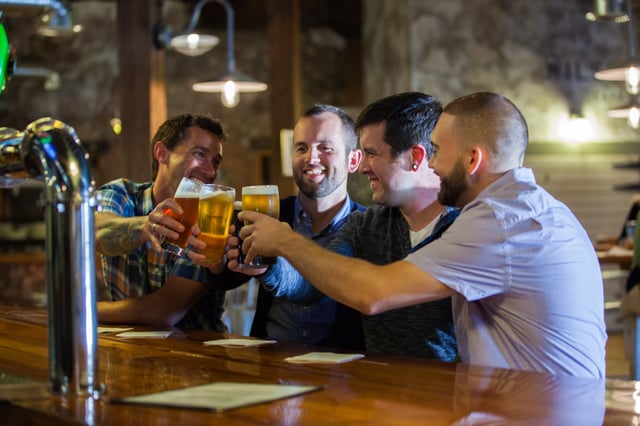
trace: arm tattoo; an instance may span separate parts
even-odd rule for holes
[[[145,218],[143,217],[122,218],[112,213],[97,213],[95,217],[96,239],[96,249],[98,253],[109,256],[114,256],[126,254],[134,250],[143,243],[141,228]]]

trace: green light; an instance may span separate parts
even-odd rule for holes
[[[3,24],[0,22],[0,92],[4,91],[7,82],[11,74],[11,70],[12,62],[10,59],[11,53],[11,49],[5,29]]]

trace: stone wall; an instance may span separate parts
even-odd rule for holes
[[[627,142],[626,151],[600,157],[605,171],[613,169],[613,162],[637,160],[638,132],[629,128],[624,120],[607,118],[607,109],[627,102],[623,84],[594,81],[592,72],[607,65],[624,62],[628,55],[626,25],[586,22],[584,13],[593,3],[586,0],[510,0],[488,0],[481,2],[457,0],[363,0],[362,81],[354,81],[348,73],[349,43],[326,27],[301,28],[303,108],[315,102],[335,103],[346,108],[355,117],[366,103],[392,93],[408,90],[428,91],[445,102],[475,90],[501,91],[520,106],[530,125],[532,147],[563,145],[556,132],[560,120],[567,119],[571,112],[582,112],[593,124],[592,140],[606,143]],[[116,47],[116,2],[84,1],[73,3],[74,18],[85,30],[71,39],[45,39],[35,35],[33,18],[8,16],[4,20],[11,41],[18,51],[18,66],[47,68],[60,74],[60,87],[55,90],[47,90],[42,79],[15,76],[0,98],[0,124],[21,129],[38,117],[53,116],[72,125],[91,154],[94,177],[100,185],[110,166],[100,155],[107,149],[127,150],[127,144],[149,141],[125,141],[112,133],[108,120],[119,113],[117,92],[118,74]],[[166,53],[167,109],[169,116],[184,112],[207,112],[221,118],[229,135],[220,181],[236,187],[261,181],[264,158],[269,155],[271,132],[268,102],[273,93],[243,94],[237,108],[223,108],[217,95],[192,92],[191,83],[220,73],[225,67],[225,33],[220,31],[220,44],[204,56],[192,58],[173,52]],[[560,194],[589,228],[590,235],[617,231],[633,194],[612,191],[614,185],[638,180],[637,170],[603,175],[602,189],[608,193],[577,191],[555,176],[563,171],[545,168],[544,181],[550,191]],[[266,28],[236,30],[236,68],[266,82],[278,64],[269,64]],[[164,16],[173,28],[185,28],[193,5],[166,0]],[[358,176],[350,184],[356,199],[366,204],[371,201],[365,177]],[[565,149],[563,156],[584,155],[586,148]],[[354,84],[363,84],[361,98],[350,96]],[[609,205],[605,211],[593,204],[605,197]],[[530,153],[528,162],[539,164],[542,158]],[[571,196],[580,193],[579,200]]]
[[[363,4],[365,16],[363,38],[367,101],[402,90],[418,90],[433,94],[445,103],[457,97],[477,91],[495,91],[506,95],[520,107],[529,124],[531,143],[526,165],[542,168],[538,178],[545,187],[570,206],[592,235],[618,233],[634,194],[612,190],[617,184],[638,182],[638,171],[614,169],[614,164],[637,160],[640,149],[640,134],[626,125],[626,120],[608,118],[607,110],[627,102],[628,98],[622,83],[603,82],[593,79],[594,72],[606,66],[624,63],[629,57],[627,24],[587,22],[584,15],[594,3],[580,0],[559,1],[555,0],[492,0],[477,2],[458,0],[437,1],[409,0],[390,2],[383,0],[366,0]],[[623,143],[624,151],[611,153],[603,143],[593,150],[588,145],[568,148],[558,132],[559,124],[569,118],[570,113],[582,113],[593,125],[590,142]]]

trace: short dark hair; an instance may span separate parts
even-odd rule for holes
[[[319,115],[323,113],[332,113],[339,117],[343,128],[343,133],[346,151],[347,153],[357,149],[357,137],[355,133],[355,124],[353,119],[342,109],[333,105],[316,103],[302,114],[302,117],[311,117]]]
[[[517,159],[522,163],[528,143],[528,125],[522,113],[513,102],[501,94],[490,92],[478,92],[473,94],[461,97],[452,101],[444,107],[444,112],[455,117],[455,124],[457,131],[464,135],[465,140],[473,139],[485,141],[493,153],[494,158],[501,162]]]
[[[385,97],[371,103],[362,111],[356,121],[356,131],[359,135],[361,129],[365,126],[385,122],[384,140],[391,148],[392,159],[406,151],[416,144],[424,146],[429,159],[433,153],[433,147],[431,141],[431,133],[442,112],[442,104],[432,96],[419,92],[406,92]]]
[[[168,119],[159,127],[151,141],[152,159],[152,172],[153,180],[155,180],[158,170],[158,162],[153,154],[153,150],[156,142],[161,141],[165,144],[168,150],[171,151],[183,140],[186,135],[186,130],[191,127],[198,127],[208,131],[215,135],[222,142],[226,139],[226,135],[219,120],[204,114],[191,114],[187,113],[173,117]]]

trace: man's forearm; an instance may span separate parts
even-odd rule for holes
[[[123,218],[111,213],[97,213],[95,217],[96,241],[96,249],[98,253],[109,256],[116,256],[128,253],[134,250],[142,244],[142,236],[141,225],[144,218],[140,217],[127,218]]]
[[[152,307],[141,298],[128,298],[116,301],[101,301],[97,303],[97,310],[98,320],[100,323],[121,324],[136,324],[145,325],[172,326],[178,322],[182,317],[182,313],[180,312],[173,315],[166,315],[159,310]]]
[[[270,267],[268,272],[261,276],[256,277],[263,286],[274,294],[274,296],[284,298],[292,302],[305,305],[310,305],[321,300],[326,297],[314,287],[283,257],[279,257],[277,264]]]
[[[313,286],[332,299],[349,306],[367,315],[374,315],[390,310],[444,298],[452,295],[453,291],[407,261],[399,261],[384,265],[376,265],[366,261],[341,255],[324,248],[298,234],[293,233],[289,237],[280,241],[278,245],[277,254],[286,258]]]
[[[377,266],[358,259],[342,256],[322,247],[301,235],[296,234],[279,243],[279,255],[286,258],[292,266],[318,290],[327,296],[339,302],[352,307],[368,315],[375,307],[371,305],[371,300],[368,296],[374,285],[373,278],[376,274],[371,270]]]

